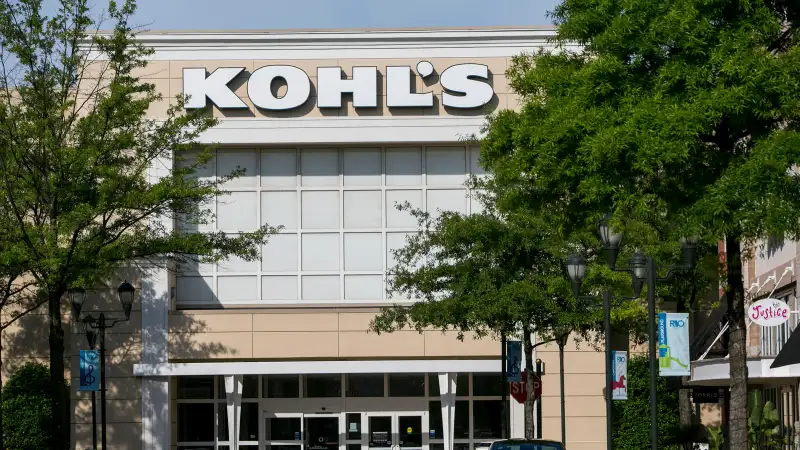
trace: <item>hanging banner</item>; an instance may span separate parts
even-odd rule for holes
[[[508,382],[519,382],[522,380],[521,375],[522,354],[521,349],[522,346],[520,341],[506,341],[506,374]]]
[[[627,352],[623,351],[612,351],[612,400],[628,400],[627,385]]]
[[[80,380],[79,391],[99,391],[99,356],[98,351],[92,350],[80,350]]]
[[[660,376],[690,376],[689,322],[688,313],[667,313],[661,312],[658,316],[658,346],[659,372]]]

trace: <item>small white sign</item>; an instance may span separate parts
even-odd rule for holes
[[[761,326],[775,326],[780,325],[789,320],[790,312],[788,305],[782,300],[771,298],[767,298],[755,302],[750,305],[748,309],[748,315],[751,321]]]

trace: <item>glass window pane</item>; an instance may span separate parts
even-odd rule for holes
[[[266,446],[266,450],[301,450],[301,446],[299,445],[281,444],[271,444],[273,445],[268,445]]]
[[[432,439],[443,439],[443,427],[441,407],[441,401],[431,401],[429,404],[429,437]]]
[[[300,417],[282,418],[271,417],[266,420],[266,440],[271,441],[300,441],[301,437],[301,421]],[[290,450],[292,450],[296,447],[292,446]]]
[[[469,373],[458,373],[456,379],[456,396],[469,396]],[[438,373],[428,373],[428,397],[437,397],[441,395],[439,386]]]
[[[502,437],[502,426],[503,404],[502,400],[485,400],[479,401],[473,401],[473,422],[474,428],[473,437],[481,439],[498,439]]]
[[[389,397],[421,397],[425,396],[425,374],[389,374]]]
[[[299,379],[298,375],[270,375],[266,377],[266,384],[264,387],[268,398],[299,398]]]
[[[361,413],[348,413],[346,416],[346,425],[347,440],[361,440]]]
[[[255,399],[259,397],[258,392],[258,375],[245,375],[243,377],[242,398],[249,399]]]
[[[258,441],[258,403],[245,402],[241,404],[240,432],[239,439],[247,441]]]
[[[226,391],[224,379],[226,377],[222,376],[218,376],[214,378],[216,378],[217,386],[217,399],[226,399]]]
[[[178,404],[178,442],[214,442],[214,413],[215,409],[213,403],[203,403],[199,404]]]
[[[224,403],[217,403],[217,420],[218,428],[217,426],[218,440],[221,441],[226,441],[229,439],[228,432],[228,428],[227,405]]]
[[[459,439],[465,439],[469,438],[469,400],[458,400],[455,405],[454,418],[454,438]]]
[[[347,375],[347,387],[346,396],[351,397],[384,397],[384,375],[382,374],[353,374]]]
[[[473,373],[473,396],[497,396],[499,397],[503,395],[502,373]]]
[[[198,376],[196,377],[178,377],[177,382],[177,398],[182,399],[214,399],[214,380],[213,376]]]
[[[456,400],[454,423],[454,437],[458,439],[462,438],[466,439],[469,438],[469,400]],[[434,434],[430,439],[443,439],[443,428],[441,406],[441,401],[431,401],[429,404],[429,431]]]
[[[341,375],[337,374],[327,374],[323,375],[305,375],[305,397],[311,398],[332,397],[341,397]]]

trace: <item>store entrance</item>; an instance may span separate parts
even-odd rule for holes
[[[305,438],[306,450],[339,450],[339,437],[340,433],[339,422],[340,418],[338,415],[334,416],[322,416],[304,415],[305,425]]]
[[[367,413],[367,432],[368,450],[422,450],[424,433],[423,425],[426,425],[422,414],[406,413],[387,414],[383,413]]]

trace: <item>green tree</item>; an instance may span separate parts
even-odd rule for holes
[[[613,413],[612,428],[614,448],[618,450],[639,450],[649,448],[650,444],[649,399],[650,388],[649,383],[649,359],[646,355],[632,356],[628,361],[627,380],[628,400],[613,401]],[[666,379],[661,377],[657,384],[659,419],[659,449],[678,448],[674,443],[680,430],[678,406],[678,391],[669,387]]]
[[[45,448],[51,448],[51,437],[52,425],[51,404],[52,400],[50,378],[48,369],[45,365],[37,363],[28,363],[23,366],[11,377],[2,390],[2,413],[4,417],[3,426],[5,448],[17,450],[37,450]],[[62,384],[62,390],[67,391],[66,385]]]
[[[209,182],[193,175],[212,157],[207,147],[195,158],[186,158],[186,151],[197,150],[197,136],[217,122],[202,112],[183,113],[184,98],[179,98],[164,117],[153,119],[146,115],[152,103],[163,100],[152,84],[139,80],[153,51],[137,41],[130,19],[135,10],[135,1],[109,2],[110,32],[90,34],[89,30],[109,28],[91,18],[86,0],[60,0],[58,12],[51,19],[42,15],[42,0],[0,1],[0,63],[0,194],[0,208],[14,220],[0,224],[14,229],[18,239],[0,249],[5,254],[20,255],[48,309],[51,384],[64,385],[64,341],[61,313],[66,291],[73,285],[91,286],[113,276],[122,267],[174,264],[200,260],[211,262],[235,255],[251,261],[273,229],[266,226],[230,237],[221,232],[197,233],[186,229],[211,220],[211,213],[202,207],[221,193],[224,182],[243,173],[240,169]],[[67,397],[59,390],[52,391],[52,449],[63,448],[68,436]],[[5,229],[0,235],[14,234]]]
[[[771,235],[793,239],[800,237],[800,187],[795,170],[800,152],[797,129],[800,98],[800,64],[794,25],[800,16],[794,3],[768,0],[564,0],[552,14],[557,26],[557,43],[562,51],[516,57],[509,71],[510,83],[525,102],[520,112],[503,112],[489,124],[482,154],[486,167],[510,189],[496,201],[502,210],[522,203],[533,209],[563,216],[565,222],[583,228],[607,212],[613,213],[616,227],[633,237],[632,225],[651,225],[652,242],[675,242],[681,234],[697,233],[708,245],[724,238],[728,265],[723,275],[730,319],[730,444],[734,449],[747,446],[747,382],[744,295],[741,265],[742,249]]]
[[[385,309],[372,322],[371,329],[379,333],[412,327],[420,331],[431,328],[457,331],[460,340],[470,331],[477,338],[495,338],[501,335],[521,339],[527,367],[534,367],[532,355],[534,347],[571,334],[591,340],[597,337],[593,330],[601,329],[602,316],[599,308],[573,297],[564,270],[567,248],[559,239],[556,228],[543,217],[523,214],[500,215],[493,211],[491,195],[482,195],[485,213],[466,216],[452,212],[443,212],[437,218],[417,210],[412,212],[419,219],[421,232],[408,238],[405,247],[395,252],[397,264],[391,271],[390,291],[396,296],[417,300],[411,306],[397,305]],[[530,369],[527,381],[529,395],[525,403],[525,438],[535,438],[534,422],[533,373]],[[639,308],[620,308],[615,316],[619,323],[640,316]]]

